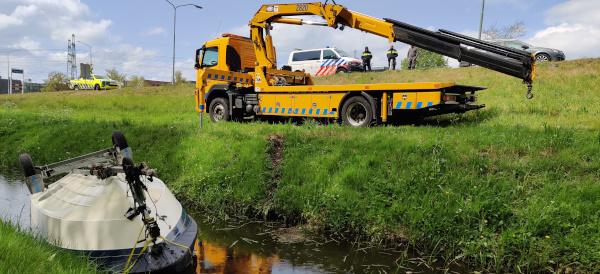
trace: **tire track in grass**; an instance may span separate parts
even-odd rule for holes
[[[275,212],[271,209],[274,205],[273,199],[277,190],[279,184],[282,176],[281,172],[281,164],[283,160],[284,154],[284,140],[283,136],[278,134],[268,135],[268,144],[267,153],[270,161],[270,165],[271,177],[267,184],[266,191],[266,198],[264,203],[263,203],[261,212],[264,218],[273,219],[277,218],[279,216],[274,216]]]

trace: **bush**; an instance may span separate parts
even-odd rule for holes
[[[126,85],[126,86],[131,87],[140,88],[145,86],[145,78],[142,76],[131,76],[129,80]]]
[[[417,60],[416,69],[422,69],[441,68],[448,67],[447,61],[442,55],[419,48],[417,51]],[[404,58],[401,63],[402,69],[408,69],[408,59]]]
[[[175,74],[175,84],[178,85],[185,84],[187,80],[183,75],[181,71],[176,71]]]
[[[58,72],[50,72],[48,75],[48,79],[44,81],[45,85],[41,90],[43,92],[50,92],[54,91],[69,90],[69,85],[68,87],[69,82],[66,75],[64,73]]]
[[[126,75],[127,74],[121,73],[114,68],[106,70],[106,74],[109,79],[119,82],[121,84],[125,82],[126,80]]]

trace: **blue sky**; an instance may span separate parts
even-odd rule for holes
[[[72,32],[81,40],[94,46],[95,73],[103,74],[105,69],[113,67],[130,75],[141,75],[149,79],[170,80],[172,47],[172,8],[163,0],[106,0],[100,1],[82,0],[3,0],[0,4],[0,76],[6,77],[6,54],[10,49],[12,66],[26,69],[27,77],[37,81],[44,80],[49,71],[66,71],[66,42]],[[487,0],[485,25],[505,26],[521,20],[526,24],[527,32],[523,39],[544,46],[563,49],[572,58],[597,56],[600,37],[597,30],[600,24],[594,15],[600,13],[600,0]],[[178,9],[177,46],[177,67],[189,79],[194,78],[193,61],[193,52],[205,42],[224,32],[247,34],[247,23],[261,4],[286,2],[280,1],[222,0],[218,1],[184,0],[174,0],[177,4],[193,3],[205,7],[201,11],[190,6]],[[341,0],[337,2],[353,10],[381,18],[388,17],[426,28],[435,29],[441,28],[473,35],[477,32],[481,5],[481,0],[431,0],[409,1],[389,0],[375,1]],[[294,48],[337,46],[351,52],[367,45],[377,53],[389,46],[386,40],[352,30],[340,31],[315,27],[284,26],[276,28],[275,35],[280,66],[285,64],[289,51]],[[77,61],[87,61],[89,57],[87,47],[79,44]],[[376,54],[375,65],[382,62],[383,57]],[[405,50],[404,45],[398,44],[400,51]]]

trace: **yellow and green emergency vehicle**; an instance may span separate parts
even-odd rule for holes
[[[120,86],[118,82],[103,76],[91,74],[89,78],[82,78],[69,81],[69,88],[73,90],[110,90],[119,88]]]

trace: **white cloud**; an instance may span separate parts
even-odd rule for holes
[[[4,14],[0,13],[0,30],[6,28],[15,26],[22,25],[25,19],[30,16],[34,15],[37,10],[37,6],[29,5],[27,6],[20,6],[16,7],[14,11],[10,14]]]
[[[142,31],[142,36],[154,36],[163,34],[166,32],[164,28],[162,27],[153,27],[155,28],[151,28],[143,32]]]
[[[568,59],[588,57],[596,57],[600,56],[600,51],[597,49],[600,48],[600,16],[597,15],[600,10],[600,1],[594,0],[570,0],[557,5],[549,9],[546,15],[546,21],[550,26],[538,32],[528,41],[537,46],[541,46],[555,48],[565,51]]]

